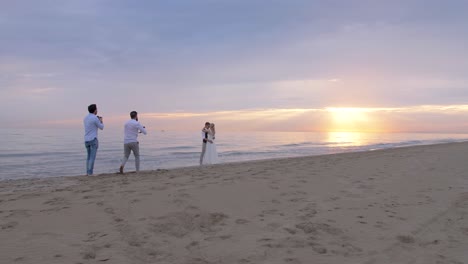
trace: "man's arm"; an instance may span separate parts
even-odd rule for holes
[[[103,122],[103,118],[101,117],[96,117],[97,121],[96,119],[95,123],[99,129],[103,130],[104,126]]]
[[[144,126],[142,126],[139,122],[138,124],[138,128],[141,132],[142,133],[145,135],[147,134],[147,132]]]

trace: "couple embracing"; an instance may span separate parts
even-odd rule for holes
[[[216,130],[215,129],[215,124],[213,123],[206,122],[201,132],[202,134],[203,145],[202,146],[202,152],[200,156],[200,165],[211,164],[216,164],[218,161],[218,156],[216,148],[215,139]]]

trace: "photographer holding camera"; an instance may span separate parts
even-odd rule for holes
[[[124,157],[121,165],[119,169],[119,173],[123,173],[124,167],[132,150],[135,157],[135,163],[136,171],[138,172],[140,168],[140,160],[139,147],[139,143],[137,139],[139,133],[147,134],[145,127],[141,125],[138,121],[138,113],[135,111],[131,111],[130,114],[131,119],[125,123],[124,132]]]
[[[89,114],[84,118],[84,124],[85,134],[84,138],[85,142],[85,146],[87,151],[87,157],[86,168],[88,176],[93,175],[93,170],[96,156],[99,145],[98,138],[98,129],[103,130],[104,126],[103,122],[103,118],[97,115],[97,108],[96,104],[92,104],[88,106],[88,110]]]

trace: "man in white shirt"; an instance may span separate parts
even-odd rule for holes
[[[132,150],[135,157],[135,161],[136,171],[138,172],[140,168],[140,160],[139,147],[139,143],[137,139],[139,133],[147,134],[145,127],[141,125],[138,121],[138,116],[136,111],[132,111],[130,114],[131,119],[125,123],[124,132],[124,157],[121,165],[119,170],[122,174],[125,165]]]
[[[88,106],[88,110],[89,114],[85,117],[83,122],[84,124],[85,133],[84,137],[86,150],[87,150],[87,160],[86,165],[87,175],[92,175],[93,173],[94,164],[99,144],[98,141],[98,129],[103,130],[104,126],[102,117],[97,116],[97,108],[96,104],[92,104]]]

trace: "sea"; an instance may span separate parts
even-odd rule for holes
[[[277,158],[308,156],[361,151],[371,151],[381,149],[454,142],[468,141],[468,134],[388,133],[331,132],[327,133],[311,132],[267,132],[263,131],[249,132],[229,132],[217,131],[216,140],[220,163],[226,163]],[[84,146],[82,129],[0,129],[0,180],[84,175],[86,171],[86,151]],[[139,137],[141,158],[141,170],[172,169],[170,168],[198,166],[201,148],[201,131],[170,131],[158,130]],[[123,155],[123,131],[106,129],[99,132],[99,147],[94,170],[95,174],[117,172]],[[132,154],[124,170],[128,171],[135,170],[134,159]]]

